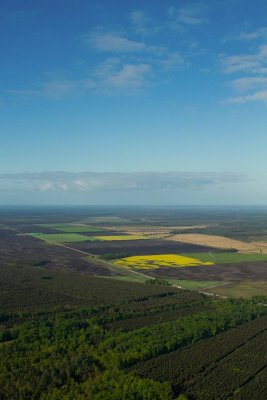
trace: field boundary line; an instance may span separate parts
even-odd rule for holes
[[[89,256],[93,258],[98,262],[106,266],[109,266],[116,270],[117,268],[122,269],[126,276],[128,271],[130,271],[130,274],[135,274],[139,276],[145,277],[147,280],[151,278],[151,279],[155,280],[157,278],[153,277],[150,277],[146,275],[136,271],[134,271],[130,269],[126,272],[125,268],[115,265],[113,263],[101,260],[102,259],[97,258],[97,256],[88,252],[82,250],[76,249],[72,247],[57,243],[51,242],[49,243],[54,244],[61,247],[66,248],[79,253]]]

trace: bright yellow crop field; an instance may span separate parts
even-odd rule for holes
[[[98,240],[111,241],[118,240],[123,241],[134,240],[149,239],[149,236],[141,235],[111,235],[109,236],[94,236],[94,238]]]
[[[213,265],[213,262],[203,262],[196,258],[187,257],[179,255],[173,254],[164,254],[160,255],[151,255],[133,256],[120,259],[115,261],[115,264],[126,268],[145,269],[154,269],[162,267],[176,267],[195,266],[199,266],[203,265],[206,266]]]

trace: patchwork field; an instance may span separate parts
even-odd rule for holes
[[[139,227],[141,226],[134,226],[122,225],[118,226],[114,225],[115,226],[106,226],[103,228],[107,229],[111,229],[114,231],[123,231],[126,233],[139,235],[140,234],[146,234],[160,236],[164,237],[177,230],[182,231],[194,230],[203,229],[209,227],[209,225],[201,225],[173,226],[156,226],[150,225]]]
[[[114,235],[92,236],[82,235],[78,233],[56,233],[58,234],[51,233],[47,234],[41,233],[31,233],[30,235],[34,237],[45,241],[51,243],[73,243],[91,241],[110,241],[108,242],[117,241],[132,241],[149,239],[149,237],[144,235]]]
[[[162,254],[160,255],[153,255],[133,256],[120,259],[115,261],[115,265],[121,266],[126,268],[143,269],[149,269],[147,270],[163,267],[175,267],[173,268],[189,266],[209,265],[213,265],[214,263],[210,261],[202,261],[196,258],[189,257],[173,254]]]
[[[42,240],[38,240],[30,235],[20,235],[16,233],[16,231],[8,229],[0,229],[0,266],[4,266],[7,265],[11,267],[16,266],[24,267],[25,266],[32,266],[36,268],[45,268],[45,270],[56,270],[78,272],[83,274],[100,275],[108,276],[115,273],[102,261],[101,262],[94,257],[86,257],[82,254],[60,246],[56,246],[49,242]]]
[[[253,296],[262,296],[266,295],[267,289],[267,280],[263,281],[259,281],[251,282],[252,281],[244,282],[237,282],[231,283],[221,286],[215,287],[211,289],[212,293],[215,293],[221,296],[232,297],[250,298]],[[207,292],[209,292],[209,288],[207,286]]]
[[[214,264],[212,267],[203,265],[202,266],[171,268],[163,267],[165,268],[152,269],[146,273],[156,278],[185,280],[198,281],[208,281],[235,282],[244,282],[267,281],[267,262],[260,261],[258,262],[253,262],[231,263],[218,265]]]
[[[141,240],[150,239],[150,237],[146,235],[105,235],[103,236],[97,236],[93,237],[97,240],[110,241],[122,241],[137,240]]]
[[[89,237],[87,236],[74,233],[58,234],[49,234],[35,233],[31,233],[31,237],[32,236],[38,239],[45,241],[49,243],[71,243],[87,241],[91,240],[95,240],[94,237]]]
[[[267,254],[267,242],[248,242],[227,238],[227,237],[211,235],[190,233],[185,234],[180,234],[169,236],[168,239],[171,240],[185,243],[189,243],[194,244],[216,248],[225,249],[234,249],[246,253],[263,253]]]
[[[140,255],[121,258],[115,261],[115,265],[121,266],[127,268],[142,269],[151,270],[157,268],[168,268],[206,266],[217,264],[242,263],[243,262],[254,262],[267,261],[267,255],[261,254],[249,254],[233,252],[197,252],[199,253],[174,254],[144,255]]]
[[[72,246],[79,250],[86,251],[92,254],[102,256],[100,257],[111,259],[109,260],[138,255],[165,254],[175,254],[199,252],[208,252],[214,250],[212,247],[205,247],[187,243],[181,243],[173,241],[156,239],[147,239],[145,240],[130,240],[118,241],[120,240],[112,241],[90,241],[78,243],[74,243]]]
[[[198,253],[188,253],[184,255],[190,257],[194,257],[204,262],[209,262],[209,261],[215,264],[235,263],[248,262],[252,262],[267,261],[267,254],[253,254],[249,253],[229,252],[202,252]]]
[[[73,233],[98,232],[102,232],[103,230],[104,229],[88,226],[84,225],[64,224],[43,224],[39,226],[41,226],[47,228],[51,228],[51,229],[60,231],[68,233]]]

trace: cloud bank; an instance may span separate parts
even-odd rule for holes
[[[74,172],[46,172],[24,173],[12,173],[0,174],[0,193],[7,190],[22,191],[30,191],[49,192],[53,191],[60,192],[80,192],[123,191],[151,191],[156,190],[169,191],[182,189],[199,190],[206,188],[208,186],[215,186],[227,184],[235,184],[244,181],[245,177],[239,174],[229,173],[199,172],[175,172],[136,172],[120,173]]]

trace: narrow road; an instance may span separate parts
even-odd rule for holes
[[[108,265],[114,269],[120,269],[127,275],[128,272],[130,272],[130,274],[133,274],[141,276],[146,278],[147,279],[156,279],[156,278],[148,276],[139,272],[131,270],[125,270],[126,269],[122,267],[114,264],[110,262],[101,260],[102,259],[97,258],[97,256],[88,252],[82,250],[76,249],[72,247],[63,244],[48,242],[47,240],[47,243],[49,243],[68,249],[85,255],[94,258],[97,262],[106,266]]]

